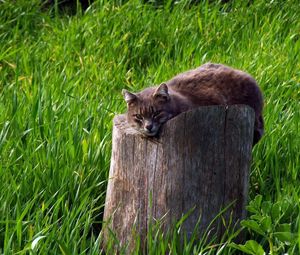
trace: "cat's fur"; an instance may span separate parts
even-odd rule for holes
[[[246,104],[253,108],[255,112],[255,127],[253,144],[256,144],[262,136],[264,131],[264,124],[262,115],[263,103],[263,99],[262,94],[255,80],[248,74],[239,70],[234,69],[224,65],[207,63],[195,69],[180,74],[159,86],[149,87],[138,93],[132,93],[125,90],[122,91],[123,95],[128,107],[127,120],[132,126],[144,135],[149,136],[153,136],[157,135],[161,125],[168,120],[181,113],[200,106],[215,105],[223,105]]]

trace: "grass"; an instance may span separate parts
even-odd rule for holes
[[[158,233],[152,239],[149,254],[161,254],[168,246],[173,254],[231,254],[239,250],[252,255],[250,245],[271,254],[300,254],[299,198],[300,142],[299,128],[300,116],[300,46],[298,8],[298,1],[267,1],[257,0],[248,5],[242,1],[233,1],[226,5],[204,2],[194,5],[179,2],[173,5],[169,2],[159,8],[133,0],[122,4],[112,1],[96,1],[84,14],[79,10],[72,16],[58,14],[56,10],[42,10],[38,1],[18,0],[14,2],[6,0],[0,2],[0,202],[0,253],[8,254],[98,254],[101,240],[99,236],[111,153],[111,121],[114,115],[124,111],[125,105],[120,93],[122,88],[137,90],[168,79],[180,72],[190,69],[208,61],[223,63],[245,70],[255,77],[263,90],[265,99],[265,109],[266,135],[254,149],[250,188],[249,215],[243,225],[247,232],[250,243],[239,246],[232,244],[230,236],[218,247],[192,242],[179,249],[176,233],[167,238]]]

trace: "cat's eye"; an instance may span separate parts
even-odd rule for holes
[[[154,112],[153,116],[152,114],[153,118],[154,118],[158,117],[161,113],[161,111],[157,111],[155,112]]]
[[[134,114],[133,116],[136,120],[141,121],[143,120],[143,116],[139,114]]]

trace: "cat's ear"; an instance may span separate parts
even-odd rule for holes
[[[125,100],[128,105],[134,102],[135,100],[136,102],[137,97],[136,95],[130,92],[125,89],[123,89],[122,92],[123,96]]]
[[[168,91],[168,88],[166,84],[164,83],[162,83],[155,91],[153,95],[154,98],[163,99],[161,100],[168,101],[170,98]]]

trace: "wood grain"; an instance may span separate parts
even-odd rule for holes
[[[130,128],[127,124],[125,115],[119,115],[114,118],[112,154],[104,215],[104,219],[107,223],[107,228],[103,231],[104,239],[104,245],[110,239],[108,228],[114,232],[122,245],[128,244],[130,250],[134,245],[133,230],[141,237],[142,247],[146,247],[146,236],[148,226],[163,218],[163,232],[167,230],[186,213],[192,212],[183,225],[183,230],[187,235],[191,234],[199,218],[201,219],[198,231],[200,236],[221,209],[233,202],[233,206],[228,209],[224,215],[227,222],[231,216],[234,224],[245,217],[245,205],[247,201],[248,184],[254,124],[254,112],[250,107],[241,105],[227,107],[221,106],[213,106],[201,107],[195,110],[183,113],[166,123],[163,127],[159,138],[145,138]],[[224,233],[225,228],[218,220],[212,227],[219,237]]]

